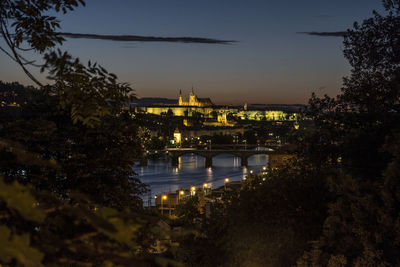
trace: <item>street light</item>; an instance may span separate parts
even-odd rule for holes
[[[185,193],[182,189],[181,191],[180,189],[178,197],[178,202],[180,202],[181,195],[182,196],[184,196],[184,192]]]
[[[224,183],[224,188],[226,191],[226,184],[229,183],[229,178],[225,178]]]
[[[193,185],[190,189],[191,193],[191,196],[194,196],[196,191],[196,187],[194,186]]]
[[[263,170],[262,174],[264,175],[267,174],[267,167],[265,166],[263,166]]]
[[[206,183],[204,183],[203,186],[203,190],[204,194],[207,194],[207,188],[210,186]]]
[[[163,216],[163,201],[166,200],[167,200],[167,195],[163,195],[161,199],[161,212]]]
[[[247,150],[247,140],[246,139],[242,141],[245,143],[245,150]]]
[[[254,172],[253,170],[250,170],[250,171],[251,176]]]

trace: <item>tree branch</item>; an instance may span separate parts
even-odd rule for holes
[[[15,48],[17,48],[16,47],[12,40],[11,36],[3,19],[1,17],[0,22],[0,31],[7,45],[10,49],[14,57],[14,61],[18,63],[27,76],[35,83],[40,87],[44,86],[30,73],[30,72],[25,66],[21,59],[26,60],[20,55],[19,55]],[[4,53],[4,49],[0,49],[3,51]],[[7,53],[6,53],[6,54],[10,55]]]

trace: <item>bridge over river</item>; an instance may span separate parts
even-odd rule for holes
[[[214,156],[221,154],[230,154],[241,158],[241,165],[247,167],[248,163],[248,158],[251,156],[260,154],[269,155],[276,153],[272,148],[267,148],[264,150],[253,150],[243,149],[243,147],[229,148],[218,148],[216,149],[208,149],[186,148],[169,148],[164,151],[169,155],[172,160],[172,166],[178,166],[179,162],[179,157],[186,154],[195,154],[201,156],[205,158],[205,167],[212,167],[212,160]]]

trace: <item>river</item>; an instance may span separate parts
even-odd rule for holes
[[[268,164],[268,155],[257,155],[251,156],[248,160],[248,167],[241,167],[241,162],[240,158],[229,154],[221,154],[213,157],[213,167],[205,168],[205,158],[192,154],[188,154],[179,158],[179,167],[172,167],[169,158],[163,158],[156,160],[148,160],[148,166],[141,167],[137,166],[133,168],[136,173],[138,178],[144,183],[148,185],[151,192],[141,197],[144,201],[144,205],[149,205],[149,199],[151,199],[151,205],[154,205],[154,197],[156,194],[174,192],[179,189],[188,189],[192,186],[200,187],[205,183],[210,184],[212,188],[216,188],[224,184],[224,179],[228,177],[230,181],[239,181],[244,179],[249,174],[251,170],[255,173],[261,172],[264,166]]]

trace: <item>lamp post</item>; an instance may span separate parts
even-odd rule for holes
[[[247,140],[246,139],[242,141],[245,143],[245,150],[247,150]]]
[[[161,212],[163,216],[163,201],[166,200],[167,200],[167,195],[163,195],[161,199]]]
[[[226,184],[229,183],[229,178],[225,178],[224,181],[224,188],[226,191]]]
[[[184,195],[184,191],[182,190],[179,191],[178,199],[178,203],[179,203],[181,199],[181,195],[182,197]]]
[[[197,187],[193,186],[190,188],[191,196],[194,196],[196,192],[196,188]]]
[[[209,184],[205,183],[203,185],[203,192],[205,196],[207,194],[207,190],[209,186],[207,185]]]

